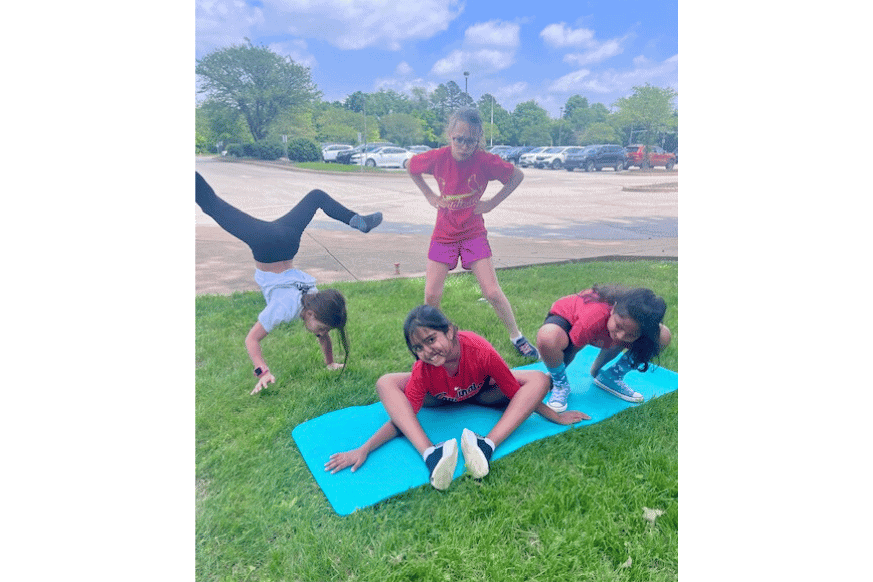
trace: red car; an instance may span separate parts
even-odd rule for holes
[[[667,170],[671,170],[676,163],[676,155],[666,151],[660,147],[656,146],[648,146],[640,144],[633,144],[625,147],[626,154],[625,169],[634,166],[644,169],[657,166],[664,166]],[[646,151],[648,147],[648,154]]]

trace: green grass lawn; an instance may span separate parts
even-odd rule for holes
[[[278,381],[255,397],[248,394],[255,384],[243,340],[264,304],[259,292],[196,297],[196,579],[218,581],[440,580],[461,581],[677,580],[678,576],[678,392],[674,392],[587,427],[535,442],[494,463],[490,476],[479,482],[464,476],[443,493],[425,485],[345,517],[336,515],[320,491],[290,436],[299,423],[339,408],[377,402],[374,381],[385,372],[410,370],[413,361],[403,340],[402,323],[407,311],[422,302],[424,280],[401,279],[321,285],[339,289],[348,300],[350,348],[349,367],[342,375],[324,369],[316,340],[301,325],[283,324],[263,342],[265,356]],[[665,323],[673,333],[673,342],[660,358],[660,365],[678,372],[678,264],[671,261],[616,261],[537,266],[499,271],[498,276],[523,332],[532,340],[552,301],[597,282],[649,287],[667,300]],[[512,367],[530,363],[514,353],[504,328],[468,273],[448,278],[442,308],[455,323],[488,338]],[[644,507],[665,512],[652,523],[643,518]]]

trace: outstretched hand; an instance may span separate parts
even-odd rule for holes
[[[330,471],[332,474],[351,466],[351,472],[355,472],[365,461],[367,457],[367,453],[361,449],[355,449],[355,450],[332,454],[328,462],[324,466],[326,471]]]
[[[251,391],[250,395],[253,395],[259,392],[270,383],[275,383],[275,378],[272,373],[268,371],[259,378],[255,388]]]
[[[557,415],[559,424],[569,425],[570,424],[574,424],[583,420],[590,420],[591,416],[582,412],[573,410],[569,410],[558,414]]]

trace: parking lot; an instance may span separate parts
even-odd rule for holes
[[[526,168],[524,181],[510,197],[485,217],[496,268],[614,256],[678,258],[678,166],[669,171],[664,169],[588,172]],[[321,188],[352,210],[365,214],[381,210],[385,222],[366,236],[319,213],[305,232],[294,266],[308,272],[322,283],[424,275],[427,249],[436,214],[403,170],[374,173],[337,173],[296,170],[281,164],[236,162],[218,158],[197,157],[196,168],[223,199],[252,215],[269,221],[282,215],[312,188]],[[224,294],[257,289],[253,279],[253,260],[247,247],[223,231],[195,205],[196,235],[196,292]],[[494,182],[483,197],[487,199],[500,188]]]

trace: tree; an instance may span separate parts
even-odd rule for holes
[[[552,139],[549,131],[552,124],[547,111],[531,100],[517,105],[512,114],[513,133],[516,144],[527,145],[551,145]]]
[[[241,112],[255,141],[259,141],[267,137],[269,125],[281,114],[302,106],[306,106],[322,97],[312,81],[309,68],[296,64],[290,57],[283,57],[264,47],[255,47],[250,42],[246,45],[235,45],[211,52],[196,63],[195,72],[201,77],[202,86],[199,92],[214,100],[234,107]]]
[[[647,85],[634,87],[634,92],[630,97],[620,98],[614,103],[618,110],[615,116],[619,127],[628,134],[628,142],[641,142],[651,145],[662,139],[665,133],[674,127],[675,114],[674,101],[677,95],[676,91],[671,88],[661,88]],[[634,135],[638,136],[635,140]]]
[[[407,113],[401,113],[388,115],[382,118],[382,133],[386,140],[396,143],[402,146],[407,146],[421,143],[424,138],[424,133],[422,121]]]

